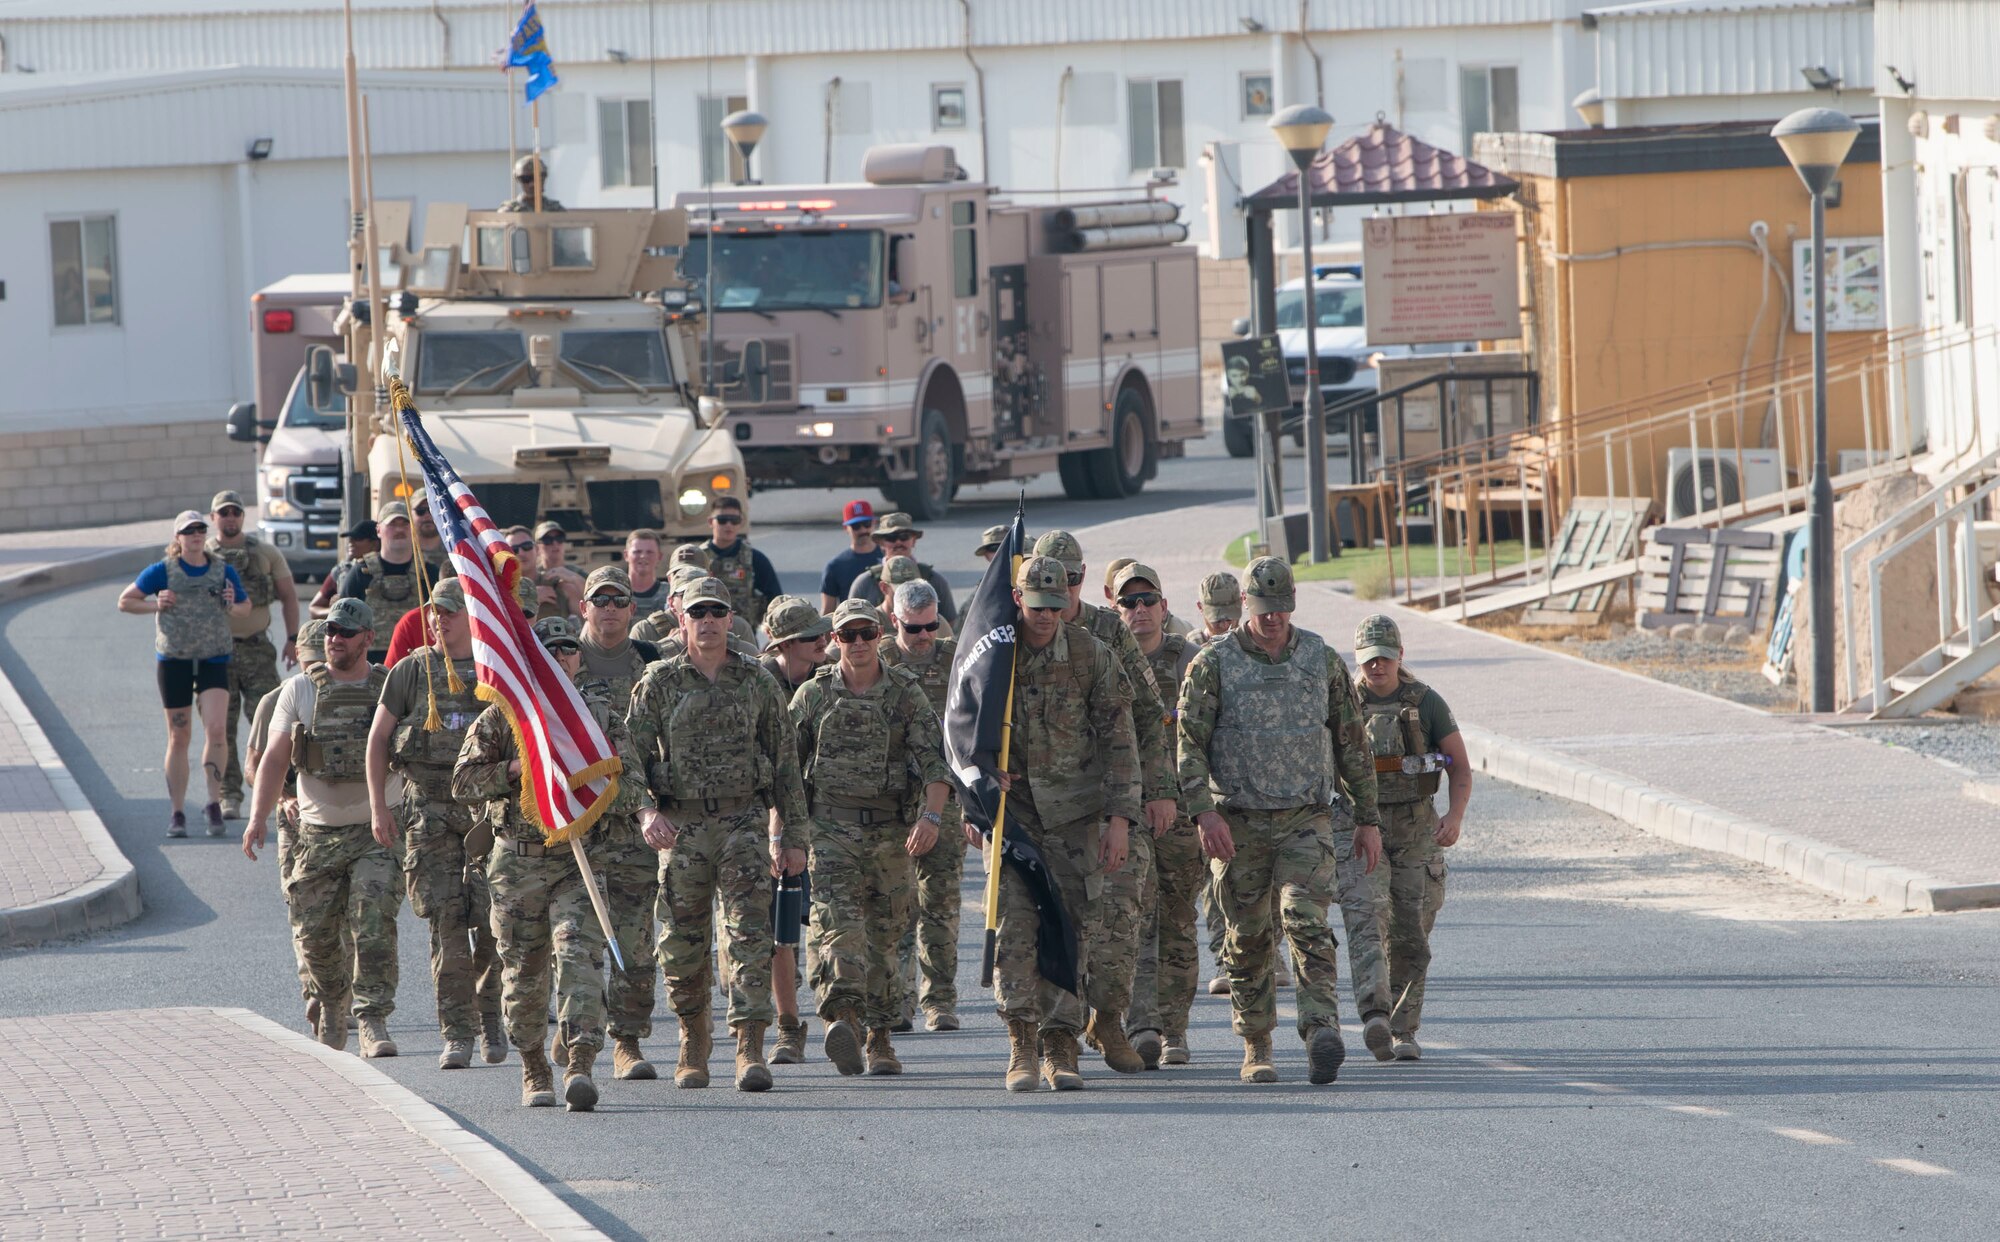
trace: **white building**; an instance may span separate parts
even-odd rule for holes
[[[64,519],[104,522],[202,504],[219,486],[249,487],[254,455],[224,440],[221,417],[233,401],[251,398],[251,293],[288,273],[346,270],[349,213],[340,75],[328,70],[214,69],[89,75],[0,72],[0,375],[0,530]],[[506,107],[497,78],[401,74],[369,78],[377,197],[424,201],[492,201],[507,190]]]

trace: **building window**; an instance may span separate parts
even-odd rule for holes
[[[970,201],[960,201],[952,203],[952,248],[954,296],[960,298],[977,296],[978,291],[977,249],[975,220],[976,206]]]
[[[49,224],[55,325],[60,326],[83,326],[118,323],[116,264],[114,216],[98,215],[53,219]]]
[[[642,99],[626,100],[598,100],[600,162],[603,188],[651,186],[654,176],[653,129],[648,101]]]
[[[1128,82],[1129,148],[1131,171],[1144,174],[1157,167],[1182,168],[1186,167],[1182,102],[1182,83],[1177,80],[1134,80]]]
[[[741,183],[748,179],[746,165],[740,153],[721,130],[722,121],[731,113],[748,108],[748,97],[741,95],[703,98],[698,101],[698,129],[701,139],[701,179],[704,184],[713,184],[723,179],[725,171],[728,183]]]
[[[1518,87],[1518,69],[1514,66],[1460,67],[1460,111],[1462,127],[1462,144],[1460,153],[1470,159],[1473,147],[1473,135],[1482,132],[1515,132],[1519,130]]]
[[[964,86],[956,84],[932,86],[933,130],[963,130],[966,126],[966,103]]]
[[[1273,114],[1272,89],[1272,76],[1266,72],[1253,72],[1240,75],[1241,116],[1245,120],[1268,117]]]

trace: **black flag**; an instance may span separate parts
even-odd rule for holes
[[[1016,560],[1027,553],[1023,511],[1018,512],[956,626],[960,644],[951,670],[943,728],[946,757],[958,782],[964,817],[991,840],[993,824],[1000,805],[999,754],[1015,663],[1017,610],[1012,596]],[[1078,942],[1076,928],[1037,845],[1009,821],[1002,830],[1003,859],[1027,885],[1039,915],[1037,966],[1043,979],[1073,993],[1078,993]]]

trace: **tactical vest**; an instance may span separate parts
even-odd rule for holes
[[[926,662],[919,663],[894,642],[884,642],[881,648],[883,662],[908,671],[914,675],[941,721],[945,712],[949,688],[950,668],[955,657],[956,639],[940,639],[935,642],[932,653]]]
[[[1091,635],[1111,650],[1115,661],[1124,664],[1119,658],[1119,649],[1125,641],[1130,640],[1130,634],[1119,614],[1110,609],[1085,602],[1080,606],[1078,623],[1083,625]],[[1147,664],[1147,675],[1156,696],[1160,694],[1157,680]]]
[[[449,690],[448,658],[434,646],[427,646],[414,653],[429,665],[429,683],[443,728],[434,731],[424,728],[428,715],[428,704],[416,708],[396,726],[391,738],[392,768],[408,777],[428,798],[449,798],[450,777],[468,730],[486,706],[477,698],[471,660],[460,674],[463,689],[456,695]]]
[[[626,652],[629,662],[626,668],[615,674],[606,675],[601,672],[594,674],[590,684],[599,688],[611,703],[617,704],[621,713],[630,702],[632,690],[649,665],[661,658],[661,653],[653,643],[639,639],[629,639]],[[584,668],[587,674],[592,667],[586,657]]]
[[[403,616],[419,606],[415,559],[411,562],[407,573],[389,574],[379,553],[371,553],[360,560],[360,568],[370,579],[362,597],[371,610],[374,629],[382,646],[386,648],[389,636]]]
[[[212,538],[206,546],[209,556],[234,568],[242,582],[253,609],[268,607],[276,598],[275,578],[267,571],[265,558],[257,554],[260,544],[255,536],[246,534],[242,546],[232,547],[226,546]]]
[[[729,593],[732,607],[737,615],[754,620],[757,615],[754,606],[757,599],[754,584],[754,558],[748,538],[740,537],[727,554],[716,548],[712,540],[702,545],[712,560],[711,575],[723,582]]]
[[[174,606],[156,615],[156,653],[169,658],[202,661],[228,655],[234,650],[229,621],[229,587],[225,565],[212,559],[207,573],[198,577],[190,575],[178,555],[166,558],[167,588],[175,594]]]
[[[1178,719],[1180,691],[1185,675],[1196,649],[1187,638],[1177,635],[1167,635],[1147,659],[1157,683],[1166,721],[1170,730]]]
[[[1017,718],[1009,770],[1027,775],[1033,804],[1045,824],[1065,823],[1103,807],[1104,741],[1093,734],[1089,717],[1089,698],[1095,684],[1086,674],[1089,664],[1079,648],[1091,638],[1082,626],[1071,624],[1064,629],[1066,656],[1017,675],[1014,704]]]
[[[660,731],[667,753],[647,756],[649,782],[657,796],[677,801],[750,797],[771,786],[775,770],[757,735],[751,681],[763,675],[752,660],[740,656],[725,663],[715,682],[711,682],[681,656],[670,662],[669,667],[686,666],[679,675],[684,692],[677,695]]]
[[[1257,660],[1237,640],[1216,643],[1220,677],[1219,709],[1209,748],[1211,787],[1222,806],[1249,809],[1284,809],[1332,803],[1331,746],[1327,728],[1327,649],[1321,637],[1299,629],[1295,647],[1287,661],[1270,665]]]
[[[665,577],[657,578],[653,586],[644,592],[634,589],[631,593],[634,599],[635,618],[644,618],[665,609],[671,592],[671,584]]]
[[[814,749],[810,755],[802,755],[804,780],[814,801],[871,802],[900,798],[910,786],[905,731],[890,709],[893,681],[906,675],[884,665],[882,683],[869,695],[855,694],[846,687],[838,664],[823,667],[815,673],[814,682],[824,683]]]
[[[1426,737],[1421,720],[1420,708],[1429,688],[1405,672],[1401,672],[1401,685],[1390,699],[1378,703],[1364,690],[1362,704],[1371,751],[1375,757],[1388,758],[1431,753],[1435,748],[1433,740]],[[1429,800],[1439,789],[1440,774],[1434,772],[1415,776],[1377,771],[1378,803],[1399,804]]]
[[[309,665],[304,674],[316,692],[310,728],[294,725],[294,767],[303,774],[328,782],[350,782],[364,779],[367,742],[374,715],[388,671],[379,665],[371,665],[368,678],[358,682],[335,682],[326,664]]]

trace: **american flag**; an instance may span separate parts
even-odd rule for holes
[[[431,440],[401,381],[392,382],[392,400],[427,487],[431,510],[464,589],[473,640],[478,698],[501,705],[513,726],[522,765],[521,809],[553,845],[585,834],[616,796],[620,761],[571,681],[533,634],[532,623],[514,601],[514,586],[524,571],[503,534]]]

